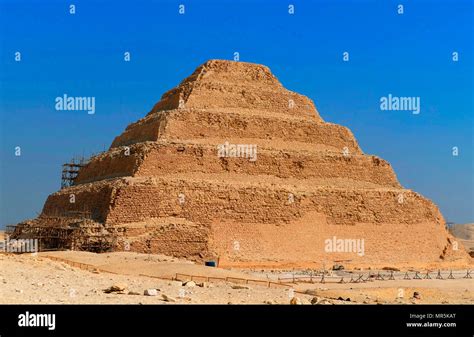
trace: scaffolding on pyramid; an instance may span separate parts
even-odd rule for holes
[[[87,164],[88,160],[87,161],[84,157],[80,157],[78,158],[74,158],[69,162],[62,165],[61,188],[62,189],[66,187],[68,187],[73,186],[76,179],[81,168]]]

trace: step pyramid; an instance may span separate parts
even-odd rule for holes
[[[301,266],[339,261],[389,264],[464,259],[467,253],[453,248],[453,239],[445,229],[445,221],[435,204],[420,195],[401,186],[389,163],[379,157],[364,154],[350,130],[342,126],[325,122],[309,98],[286,89],[265,65],[217,60],[210,60],[199,67],[175,88],[167,92],[145,117],[129,125],[123,133],[114,139],[109,150],[94,157],[80,170],[73,186],[64,188],[48,197],[41,214],[33,223],[48,227],[60,222],[81,226],[79,219],[68,219],[68,215],[78,211],[88,211],[100,230],[115,238],[112,249],[159,253],[199,260],[218,260],[224,266]],[[22,224],[25,231],[32,222]]]

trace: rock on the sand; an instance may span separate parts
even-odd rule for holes
[[[299,305],[303,304],[302,300],[298,297],[294,297],[290,300],[290,304],[293,305]]]
[[[311,304],[313,305],[318,304],[318,303],[320,300],[320,298],[318,297],[313,297],[311,300]]]
[[[122,292],[127,288],[127,285],[123,284],[115,284],[110,287],[104,290],[105,293]]]
[[[196,285],[197,284],[193,281],[189,281],[185,282],[181,285],[188,287],[195,287]]]
[[[157,296],[158,294],[158,293],[157,289],[147,289],[144,291],[144,295],[147,296]]]

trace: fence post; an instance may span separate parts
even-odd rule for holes
[[[443,279],[443,278],[439,269],[438,268],[438,272],[436,278],[437,279]]]
[[[450,275],[449,273],[448,279],[454,279],[454,276],[452,274],[452,270],[450,270]]]
[[[393,273],[393,270],[391,270],[389,278],[389,280],[395,280]]]

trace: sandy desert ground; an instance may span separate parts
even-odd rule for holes
[[[350,275],[357,277],[360,271],[337,271],[327,275],[325,283],[313,283],[303,282],[267,287],[264,282],[260,285],[220,281],[202,282],[198,281],[184,284],[189,279],[181,277],[181,281],[171,280],[178,273],[225,278],[226,277],[276,281],[294,273],[290,271],[235,270],[207,267],[187,261],[160,255],[150,255],[127,252],[100,254],[66,251],[64,252],[44,252],[36,254],[0,254],[0,303],[6,303],[101,304],[290,304],[291,301],[304,304],[383,304],[387,303],[416,304],[442,303],[447,304],[467,303],[474,304],[474,280],[462,278],[466,274],[465,270],[452,271],[456,279],[435,280],[436,272],[431,273],[432,279],[419,279],[403,280],[403,271],[394,273],[396,281],[379,281],[372,278],[364,283],[337,283],[338,277],[344,277],[347,281]],[[79,262],[93,267],[88,270],[70,265]],[[143,295],[146,289],[157,289],[155,296]],[[116,286],[116,291],[107,293],[103,290]],[[50,259],[64,259],[68,263]],[[449,274],[444,272],[444,279]]]

